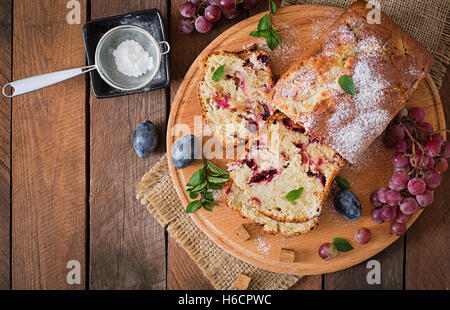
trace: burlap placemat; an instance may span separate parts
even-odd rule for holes
[[[249,289],[287,289],[296,283],[300,277],[269,272],[246,263],[227,253],[207,237],[194,223],[190,216],[185,213],[185,209],[178,198],[169,175],[166,155],[165,154],[154,168],[145,174],[138,185],[137,198],[154,216],[161,225],[166,226],[168,232],[184,249],[200,268],[216,289],[233,289],[238,275],[243,273],[251,277]]]
[[[380,0],[381,8],[382,12],[392,19],[430,51],[433,55],[436,62],[430,73],[437,87],[440,88],[442,84],[442,79],[446,72],[446,68],[450,61],[450,0]],[[346,8],[356,0],[282,0],[281,6],[285,6],[295,4],[315,4]]]
[[[138,185],[137,197],[163,226],[167,226],[168,233],[180,244],[200,268],[216,289],[233,289],[238,275],[242,273],[252,277],[249,289],[286,289],[294,285],[300,277],[269,272],[248,264],[227,253],[213,242],[195,225],[190,217],[185,213],[184,208],[178,198],[170,177],[167,164],[167,157],[163,156],[160,161],[152,170],[145,174]],[[450,0],[382,0],[382,11],[395,21],[425,46],[435,57],[436,63],[431,74],[437,86],[441,87],[441,82],[450,60]],[[298,4],[315,4],[328,5],[345,8],[355,0],[283,0],[281,5]]]

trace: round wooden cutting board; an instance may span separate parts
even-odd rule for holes
[[[298,237],[287,238],[280,235],[267,235],[263,233],[261,227],[228,208],[222,202],[210,212],[201,209],[191,216],[194,221],[214,242],[233,255],[253,265],[275,272],[306,275],[328,273],[348,268],[369,258],[384,249],[398,238],[390,234],[389,223],[376,224],[370,219],[371,205],[368,197],[375,190],[385,185],[393,171],[391,159],[394,150],[385,147],[379,137],[355,165],[347,164],[339,174],[351,182],[351,189],[360,199],[362,206],[362,216],[357,222],[351,222],[343,219],[336,213],[332,204],[333,191],[330,195],[324,207],[319,226],[309,233]],[[255,42],[266,50],[265,42],[249,36],[250,31],[256,30],[261,13],[245,20],[230,28],[214,40],[196,59],[187,73],[174,100],[169,120],[167,135],[167,149],[170,154],[174,142],[182,135],[190,133],[200,136],[202,130],[194,127],[194,119],[201,120],[201,110],[197,92],[197,87],[202,74],[198,67],[199,61],[213,50],[239,51],[245,46]],[[272,52],[268,51],[271,67],[274,75],[279,76],[286,70],[296,57],[325,32],[343,10],[331,7],[304,5],[280,8],[272,20],[283,40],[283,49],[277,48]],[[435,86],[429,76],[420,85],[409,101],[407,107],[421,106],[426,111],[426,121],[430,122],[434,128],[445,129],[445,121],[441,103]],[[176,169],[169,157],[170,174],[181,202],[186,207],[190,200],[185,191],[185,185],[194,172],[199,169],[202,161],[198,160],[192,165],[184,169]],[[345,253],[341,252],[332,261],[324,261],[318,255],[318,249],[320,245],[337,237],[346,239],[354,246],[354,250]],[[354,232],[361,227],[368,227],[372,233],[372,239],[367,245],[359,245],[354,240]],[[295,251],[296,258],[294,263],[279,263],[279,254],[281,247]],[[235,231],[244,222],[251,235],[249,240],[243,241],[238,238]],[[228,160],[211,160],[224,169]],[[408,227],[418,218],[418,212],[408,221]],[[204,137],[203,142],[207,141],[209,137]]]

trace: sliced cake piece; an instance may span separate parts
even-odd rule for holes
[[[314,45],[299,57],[289,70],[282,75],[274,87],[270,96],[274,105],[293,120],[303,125],[308,133],[321,139],[347,160],[354,163],[358,158],[383,131],[430,70],[434,62],[432,55],[414,39],[386,16],[381,13],[381,23],[368,24],[367,16],[372,9],[367,7],[365,1],[356,1],[341,16],[320,43]]]
[[[329,191],[333,181],[344,161],[333,149],[306,134],[303,128],[295,124],[282,113],[278,112],[267,122],[267,130],[262,131],[243,158],[228,165],[230,176],[236,186],[250,199],[248,204],[259,213],[274,220],[282,222],[301,223],[318,217],[323,203]],[[295,201],[288,201],[285,196],[291,191],[300,189],[300,187],[304,188],[301,194]]]
[[[255,136],[260,128],[272,114],[273,108],[266,98],[273,85],[271,71],[268,65],[267,55],[263,52],[253,49],[239,52],[232,52],[220,51],[212,53],[206,57],[201,64],[204,74],[204,79],[199,85],[198,91],[204,117],[206,122],[210,124],[214,135],[225,146],[235,146],[243,142],[247,142],[250,137]],[[218,81],[213,80],[213,75],[222,65],[224,70]]]
[[[234,184],[231,182],[225,193],[224,201],[228,207],[241,213],[241,215],[256,222],[257,223],[263,225],[263,231],[270,234],[275,234],[280,233],[288,237],[304,234],[312,230],[318,223],[318,217],[314,218],[303,223],[299,223],[279,222],[260,213],[252,207],[253,203],[252,198],[248,194],[241,190]]]

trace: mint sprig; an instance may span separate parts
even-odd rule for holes
[[[338,185],[341,189],[348,190],[350,188],[350,184],[349,181],[342,177],[338,176],[336,176],[334,180]]]
[[[298,198],[302,193],[304,188],[302,187],[299,188],[291,191],[286,195],[285,199],[290,202],[292,202],[298,199]]]
[[[226,66],[222,65],[218,67],[212,75],[212,77],[211,77],[213,81],[217,83],[222,77],[224,73],[224,67]]]
[[[280,36],[279,36],[271,22],[271,15],[275,14],[277,10],[275,2],[271,0],[270,3],[270,14],[265,14],[260,20],[257,27],[257,31],[253,31],[249,33],[250,36],[257,37],[261,37],[265,38],[268,46],[272,51],[279,45],[282,50],[282,40]]]
[[[224,188],[221,184],[226,182],[229,180],[229,176],[228,172],[216,166],[208,160],[205,160],[200,169],[193,174],[187,184],[188,188],[186,190],[190,198],[194,200],[189,203],[186,209],[186,213],[192,213],[203,207],[206,211],[212,211],[211,206],[216,206],[218,205],[214,200],[212,192],[209,190],[215,190]],[[194,201],[198,197],[200,198]]]
[[[347,75],[343,75],[339,77],[338,83],[339,85],[343,91],[352,96],[356,96],[354,95],[356,94],[355,87],[352,77],[351,77]]]
[[[353,250],[353,246],[346,240],[341,238],[334,238],[333,241],[333,243],[336,247],[338,251],[343,252],[347,252],[351,250]]]

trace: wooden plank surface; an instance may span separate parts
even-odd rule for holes
[[[79,76],[61,84],[15,98],[12,103],[12,289],[83,289],[85,285],[85,244],[86,178],[85,173],[86,157],[85,106],[86,102],[85,77]],[[85,11],[81,10],[81,24],[69,25],[66,20],[66,1],[34,0],[14,1],[13,66],[13,79],[15,80],[39,74],[81,66],[85,63],[85,56],[81,28],[85,20]],[[69,285],[65,279],[69,270],[66,267],[69,260],[77,260],[81,266],[81,285]],[[86,8],[86,0],[80,0],[81,7]]]
[[[179,7],[185,0],[172,0],[171,3],[170,22],[171,64],[171,78],[170,97],[172,101],[175,96],[177,91],[187,71],[195,59],[206,46],[221,33],[227,29],[232,25],[247,17],[246,12],[241,12],[240,17],[230,21],[222,17],[220,21],[216,23],[211,31],[205,34],[201,34],[195,31],[189,35],[185,35],[180,33],[177,28],[178,24],[182,17],[179,11]],[[167,289],[212,289],[212,286],[200,270],[173,238],[168,238],[168,257]]]
[[[433,204],[425,210],[419,219],[408,232],[406,237],[405,284],[405,289],[443,289],[448,290],[450,287],[450,259],[449,261],[450,249],[449,235],[450,227],[450,210],[449,206],[450,198],[450,173],[448,169],[441,177],[442,181],[440,186],[435,192],[435,200]],[[442,84],[440,95],[443,105],[448,129],[450,124],[450,66],[447,66],[448,70]],[[447,133],[447,141],[450,137]]]
[[[167,110],[166,91],[164,89],[145,93],[108,99],[96,99],[91,92],[90,99],[90,277],[90,289],[164,289],[166,285],[166,263],[165,234],[164,230],[140,203],[135,198],[135,187],[140,178],[158,161],[165,151],[164,142]],[[167,22],[167,1],[133,0],[91,0],[91,20],[145,9],[158,8]],[[137,124],[149,119],[158,127],[160,134],[159,146],[156,152],[144,159],[138,158],[132,146],[132,136]]]
[[[11,141],[10,137],[11,115],[11,100],[0,95],[0,263],[0,290],[9,289],[10,287],[10,198],[10,151]],[[11,49],[12,37],[12,0],[0,0],[0,29],[3,29],[0,33],[0,85],[3,85],[10,81],[11,75],[12,47]]]

